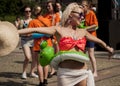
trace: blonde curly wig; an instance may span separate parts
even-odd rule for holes
[[[66,24],[70,14],[71,14],[72,11],[76,11],[81,8],[80,7],[77,3],[70,3],[66,8],[63,13],[61,21],[61,25],[64,26],[66,25],[64,24]]]

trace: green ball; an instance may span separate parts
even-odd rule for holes
[[[39,59],[39,63],[43,66],[45,66],[49,64],[50,64],[50,63],[54,56],[54,48],[52,47],[46,46],[48,47],[46,47],[42,50],[41,50]]]
[[[40,44],[40,48],[43,49],[46,47],[47,47],[47,41],[43,40]]]

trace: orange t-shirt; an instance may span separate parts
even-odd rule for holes
[[[44,15],[44,17],[50,20],[51,22],[51,26],[55,25],[60,22],[60,16],[58,12],[53,15],[49,14],[49,13]]]
[[[48,13],[44,15],[44,17],[50,20],[51,24],[51,26],[55,26],[56,24],[60,22],[60,15],[58,11],[57,13],[56,13],[53,15],[52,15]],[[53,36],[54,40],[56,41],[57,40],[55,36]]]
[[[97,25],[98,27],[98,21],[96,16],[94,12],[90,10],[88,14],[85,15],[85,24],[86,26]],[[95,36],[97,36],[96,31],[90,31],[91,34]]]
[[[33,27],[46,27],[51,25],[50,21],[42,16],[39,16],[38,18],[34,19],[29,23],[29,26],[27,26],[33,28]],[[34,51],[39,51],[40,50],[40,44],[42,40],[47,40],[48,43],[48,46],[52,46],[52,41],[51,41],[51,38],[48,38],[48,37],[42,37],[42,38],[34,39],[34,46],[33,46],[33,49]],[[43,21],[41,22],[41,21]],[[42,22],[44,22],[42,23]],[[43,23],[44,23],[44,24]]]

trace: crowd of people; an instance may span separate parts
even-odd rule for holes
[[[57,73],[58,85],[59,86],[95,86],[94,81],[94,77],[98,77],[97,71],[96,58],[95,60],[94,51],[95,43],[96,43],[102,46],[112,54],[113,52],[113,48],[109,47],[108,45],[98,38],[97,39],[97,35],[96,31],[98,28],[98,21],[94,11],[90,8],[92,3],[86,0],[82,0],[80,4],[76,3],[71,3],[67,6],[63,12],[62,11],[62,6],[59,2],[55,2],[55,3],[51,1],[47,2],[47,4],[46,8],[42,8],[40,5],[36,5],[32,10],[28,5],[24,10],[25,14],[24,19],[20,19],[19,15],[16,18],[15,25],[18,29],[18,34],[19,32],[21,40],[21,44],[25,57],[25,59],[23,65],[23,69],[22,78],[25,79],[27,78],[27,67],[30,60],[32,57],[32,62],[31,66],[30,75],[32,77],[39,78],[39,82],[40,82],[38,86],[45,86],[48,84],[47,79],[50,78]],[[46,40],[49,46],[53,47],[55,49],[55,53],[59,52],[60,51],[74,51],[86,53],[87,53],[88,50],[88,55],[92,64],[92,71],[93,75],[89,69],[88,68],[86,63],[68,59],[60,62],[60,64],[58,64],[58,70],[55,70],[52,65],[41,66],[38,59],[39,59],[39,54],[41,51],[40,45],[42,41],[43,41]],[[32,38],[30,34],[34,32],[46,34],[50,34],[51,36],[50,37],[46,37],[46,36],[35,39]],[[43,9],[47,10],[45,14],[41,14]],[[82,20],[84,20],[84,29],[81,25]],[[88,81],[87,78],[91,73],[90,79]],[[32,12],[34,17],[35,18],[31,18]],[[35,73],[36,69],[37,67],[37,73]]]

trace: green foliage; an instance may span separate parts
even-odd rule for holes
[[[14,15],[20,13],[19,11],[21,6],[22,6],[22,4],[20,0],[0,0],[1,5],[0,6],[0,16],[5,17],[3,16],[10,15]]]
[[[43,7],[41,8],[45,8],[46,5],[44,4],[48,1],[46,0],[0,0],[0,20],[4,21],[8,21],[12,22],[15,21],[15,17],[19,15],[20,16],[22,17],[23,15],[23,10],[26,5],[32,6],[30,7],[32,8],[37,4],[41,6]],[[64,10],[64,9],[66,5],[67,4],[63,4],[62,2],[63,7],[62,5],[62,10]],[[42,10],[44,14],[45,10],[45,9]]]
[[[32,8],[36,3],[31,1],[30,3],[30,0],[0,0],[0,20],[13,22],[14,21],[16,16],[21,15],[21,17],[23,13],[22,9],[23,9],[25,5],[30,5]]]

